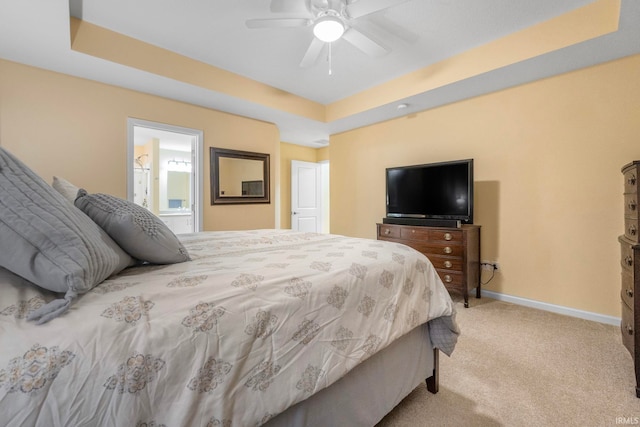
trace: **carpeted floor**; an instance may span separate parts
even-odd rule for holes
[[[582,427],[597,426],[640,425],[640,399],[635,397],[635,381],[631,356],[621,342],[619,327],[584,320],[529,308],[485,298],[478,300],[473,298],[469,309],[463,308],[462,302],[456,299],[457,317],[462,333],[455,351],[451,357],[440,354],[440,392],[434,395],[428,392],[424,384],[415,390],[379,423],[376,427],[463,426],[578,426]]]

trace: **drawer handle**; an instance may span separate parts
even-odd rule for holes
[[[451,261],[447,260],[444,262],[444,266],[447,268],[451,268],[452,266],[452,265]]]
[[[448,233],[448,232],[444,234],[444,239],[448,241],[452,239],[452,237],[451,233]]]
[[[633,296],[633,290],[629,289],[626,289],[626,293],[629,298],[632,298]]]
[[[627,256],[626,258],[625,256],[625,262],[627,266],[631,267],[633,264],[633,260],[631,256]]]
[[[443,250],[445,254],[449,254],[452,253],[452,248],[448,246],[446,246]]]
[[[390,229],[385,229],[384,232],[384,234],[388,235],[389,233],[390,235]]]
[[[628,207],[630,211],[635,211],[637,206],[637,205],[636,201],[633,200],[628,203]]]
[[[627,181],[629,185],[635,185],[636,183],[636,178],[635,174],[631,174],[628,179],[628,181]]]
[[[634,333],[632,325],[627,325],[627,328],[626,328],[629,335],[633,335]]]
[[[632,224],[633,225],[629,226],[628,233],[629,231],[629,235],[634,236],[636,235],[637,231],[636,226]]]
[[[444,281],[447,283],[451,283],[452,281],[452,277],[449,275],[445,275],[444,277]]]

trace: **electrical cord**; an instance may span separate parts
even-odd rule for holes
[[[482,263],[481,266],[484,265],[490,265],[494,268],[491,269],[491,275],[487,281],[483,283],[481,278],[480,282],[482,286],[486,285],[494,278],[496,269],[494,265],[490,263]],[[480,273],[482,276],[482,270],[483,272],[482,268]]]

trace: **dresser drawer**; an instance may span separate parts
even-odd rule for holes
[[[634,257],[634,251],[631,244],[626,242],[625,240],[620,240],[621,255],[621,259],[620,257],[622,268],[632,270],[635,262]]]
[[[450,242],[460,244],[463,242],[463,236],[462,231],[451,230],[433,229],[406,227],[400,229],[400,236],[402,239],[413,240],[424,240]]]
[[[625,304],[629,307],[634,307],[634,289],[633,272],[627,269],[623,269],[622,274],[621,298]]]
[[[633,166],[625,167],[624,172],[624,193],[637,193],[637,189],[638,173],[637,167],[634,163]]]
[[[435,229],[430,231],[430,238],[435,241],[456,242],[462,244],[463,240],[463,231]]]
[[[455,273],[450,271],[444,270],[436,269],[438,274],[445,286],[450,287],[456,288],[463,287],[464,282],[462,273]]]
[[[430,230],[423,228],[404,227],[400,229],[400,236],[402,239],[415,240],[430,240]]]
[[[635,332],[633,311],[628,307],[624,304],[622,304],[621,334],[623,343],[634,358],[634,342]]]
[[[625,209],[625,218],[633,218],[638,219],[638,198],[636,193],[628,193],[624,195]]]
[[[639,226],[639,222],[637,218],[624,218],[625,228],[625,236],[630,240],[636,243],[638,242]]]
[[[451,257],[431,254],[427,256],[436,269],[447,270],[462,272],[463,270],[463,261],[461,257]]]
[[[462,258],[464,251],[464,246],[456,244],[436,243],[416,241],[403,241],[401,242],[415,249],[429,257],[432,255],[441,255],[453,257],[458,257]]]
[[[401,230],[399,227],[386,225],[382,224],[378,226],[378,237],[382,239],[388,238],[392,238],[399,239],[401,234]]]

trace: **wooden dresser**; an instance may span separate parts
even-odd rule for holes
[[[469,307],[468,296],[470,291],[476,288],[476,298],[480,298],[481,287],[480,282],[480,226],[472,225],[464,225],[460,228],[413,226],[377,223],[377,239],[401,243],[411,247],[421,252],[427,256],[435,267],[441,279],[449,291],[458,292],[464,296],[464,307]]]
[[[621,327],[622,341],[633,357],[636,380],[636,396],[640,398],[640,337],[636,334],[640,326],[640,279],[640,251],[639,236],[640,226],[638,212],[638,202],[640,198],[638,179],[640,168],[640,161],[635,161],[621,168],[624,176],[624,214],[625,234],[618,238],[621,246],[622,284],[621,290],[622,308],[622,314]]]

